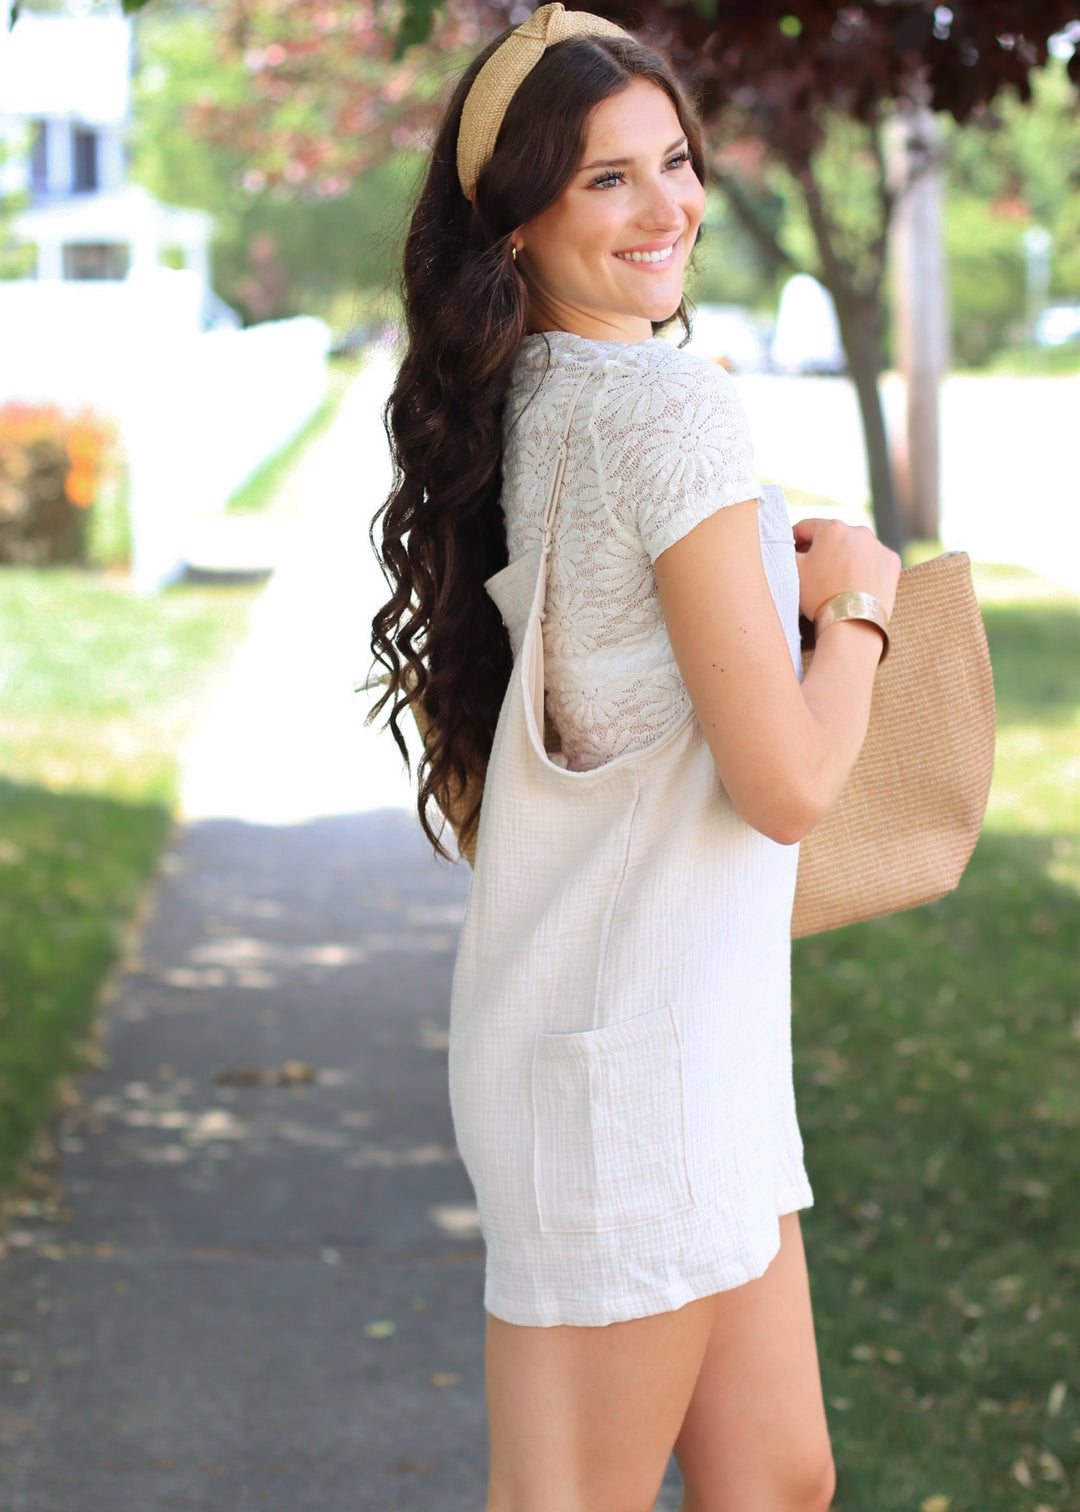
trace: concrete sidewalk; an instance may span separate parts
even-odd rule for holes
[[[413,807],[413,792],[392,739],[363,725],[372,699],[354,690],[369,674],[370,619],[388,593],[368,540],[370,519],[390,488],[391,473],[380,413],[394,373],[389,352],[376,348],[343,400],[333,425],[305,459],[298,483],[303,497],[277,548],[279,565],[254,609],[250,635],[222,679],[188,748],[181,804],[188,821],[217,816],[242,817],[260,823],[289,823],[319,815]]]

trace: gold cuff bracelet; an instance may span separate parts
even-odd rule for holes
[[[889,648],[889,622],[877,598],[871,594],[859,591],[847,591],[836,595],[827,601],[813,619],[815,639],[819,638],[824,629],[839,621],[847,619],[859,619],[872,623],[881,635],[883,643],[880,661],[884,660]]]

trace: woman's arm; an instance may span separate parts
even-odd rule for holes
[[[799,684],[765,576],[759,545],[756,501],[748,500],[716,511],[656,558],[655,571],[668,632],[680,671],[710,748],[720,777],[738,813],[752,826],[779,843],[793,843],[809,832],[836,799],[862,745],[867,726],[874,674],[883,648],[878,630],[862,620],[839,621],[823,633],[806,678]],[[835,594],[854,589],[876,594],[887,614],[893,609],[900,560],[866,530],[827,520],[802,521],[796,530],[802,612],[811,617]]]

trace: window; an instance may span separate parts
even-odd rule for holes
[[[72,127],[72,139],[73,193],[95,192],[99,186],[98,159],[98,140],[97,133],[76,127]]]
[[[63,245],[63,277],[68,280],[120,280],[127,275],[129,264],[129,247],[124,244],[102,244],[79,243]]]

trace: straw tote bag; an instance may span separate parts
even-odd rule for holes
[[[837,802],[801,844],[791,931],[797,937],[913,907],[945,895],[956,887],[978,838],[992,776],[995,729],[994,693],[989,655],[966,554],[956,551],[902,571],[890,627],[890,651],[876,674],[867,737]],[[813,651],[803,653],[806,667]]]
[[[890,651],[876,674],[868,733],[858,759],[836,803],[801,844],[791,933],[796,938],[901,910],[941,897],[955,888],[978,838],[992,775],[995,727],[994,696],[989,654],[966,555],[956,551],[902,571],[890,629]],[[472,782],[465,796],[446,816],[456,837],[476,789]],[[416,703],[412,708],[423,739],[428,722]],[[475,842],[461,852],[472,865]],[[804,651],[804,668],[814,652]]]

